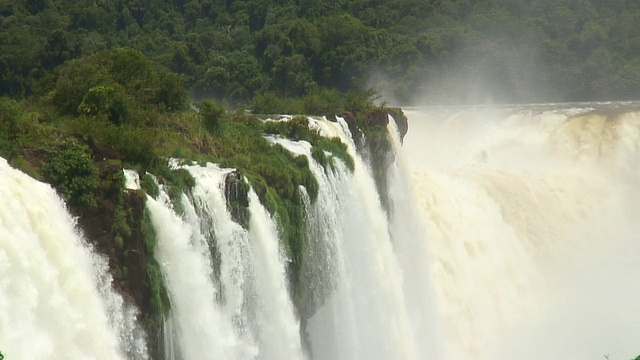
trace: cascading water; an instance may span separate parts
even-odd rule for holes
[[[210,164],[206,167],[185,166],[197,182],[191,197],[183,196],[184,217],[177,215],[165,190],[157,200],[148,198],[148,205],[158,238],[156,254],[168,288],[172,306],[170,324],[174,327],[170,334],[178,338],[164,343],[177,345],[178,349],[166,349],[167,358],[200,359],[208,358],[241,359],[304,359],[297,322],[286,284],[285,259],[279,249],[276,226],[253,192],[249,190],[249,231],[234,221],[226,207],[224,188],[225,177],[230,171]],[[214,256],[219,262],[219,270],[214,267]]]
[[[404,150],[410,159],[414,185],[427,227],[430,276],[437,304],[438,321],[443,326],[444,359],[580,359],[595,358],[628,359],[637,355],[640,336],[640,244],[637,240],[640,229],[637,205],[640,198],[640,113],[617,110],[597,111],[582,108],[557,110],[459,110],[446,112],[441,109],[407,111],[411,128],[405,139]]]
[[[304,188],[298,189],[305,211],[307,237],[303,252],[295,310],[287,282],[287,257],[281,246],[275,222],[250,188],[247,194],[248,216],[243,228],[228,210],[225,182],[231,171],[211,164],[180,166],[192,175],[197,185],[174,200],[163,185],[157,199],[147,198],[147,207],[157,238],[155,253],[172,307],[164,320],[164,353],[166,359],[294,360],[373,359],[569,359],[596,358],[627,359],[637,355],[640,336],[640,242],[640,214],[636,210],[640,197],[640,113],[582,108],[561,110],[409,111],[410,130],[402,147],[393,120],[388,128],[395,156],[387,171],[389,207],[385,212],[368,165],[357,152],[346,122],[309,119],[310,127],[324,136],[341,138],[355,162],[353,173],[337,158],[325,169],[313,159],[310,143],[269,136],[268,140],[306,157],[319,184],[317,200],[311,201]],[[146,359],[144,339],[135,323],[136,313],[113,291],[105,260],[93,254],[74,228],[75,222],[53,190],[0,162],[0,338],[0,349],[7,359],[57,358]],[[127,189],[140,189],[135,171],[125,171]]]
[[[309,212],[309,231],[313,234],[315,245],[304,254],[312,269],[320,269],[322,265],[327,267],[319,273],[312,274],[304,282],[313,287],[313,277],[331,278],[315,287],[326,298],[310,319],[306,327],[314,360],[331,359],[418,359],[427,358],[427,353],[421,353],[403,291],[403,275],[394,252],[386,217],[375,188],[374,181],[365,163],[357,152],[346,123],[340,118],[338,124],[311,119],[312,127],[325,136],[338,137],[348,146],[349,154],[354,158],[355,168],[353,174],[339,160],[335,160],[333,170],[325,170],[312,159],[310,144],[275,138],[270,140],[279,143],[294,153],[306,155],[319,185],[318,199]],[[328,255],[334,258],[321,258]],[[323,286],[333,287],[327,290]]]
[[[397,125],[394,119],[390,117],[388,128],[389,137],[391,141],[394,158],[387,171],[388,192],[392,205],[389,223],[393,248],[403,273],[403,289],[407,303],[407,307],[420,351],[421,359],[441,359],[441,341],[438,331],[440,327],[435,311],[434,296],[429,275],[428,243],[429,238],[422,220],[411,181],[409,169],[402,146],[400,136]]]
[[[9,166],[5,160],[0,158],[0,242],[0,349],[7,359],[145,359],[146,355],[144,341],[135,322],[135,311],[125,305],[121,297],[113,291],[105,261],[93,253],[75,229],[75,220],[67,213],[64,203],[48,185],[36,181]]]

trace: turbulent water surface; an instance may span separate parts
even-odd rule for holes
[[[640,324],[640,227],[638,207],[640,186],[640,112],[619,108],[619,104],[584,104],[560,108],[556,105],[540,107],[487,109],[416,109],[408,112],[410,128],[403,148],[409,158],[413,182],[427,227],[430,276],[434,289],[446,359],[601,359],[606,355],[613,359],[629,359],[639,354]]]

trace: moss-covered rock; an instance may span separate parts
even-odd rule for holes
[[[226,204],[233,220],[245,228],[248,228],[250,218],[248,193],[249,191],[249,185],[245,180],[244,176],[239,171],[232,171],[225,176],[225,194]]]

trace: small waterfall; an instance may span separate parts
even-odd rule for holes
[[[250,189],[249,196],[249,208],[251,213],[250,230],[250,238],[253,249],[256,274],[256,287],[253,295],[258,299],[258,330],[261,347],[261,359],[303,359],[299,329],[299,322],[295,317],[286,282],[285,259],[280,249],[276,225],[267,212],[260,203],[254,191]]]
[[[0,208],[0,310],[0,350],[7,359],[146,359],[144,339],[135,322],[136,314],[111,287],[111,280],[105,260],[94,254],[75,228],[75,221],[68,213],[63,202],[48,185],[41,183],[10,167],[4,159],[0,159],[0,197],[2,201]]]
[[[195,227],[174,212],[170,198],[163,186],[158,200],[148,197],[147,204],[157,236],[155,256],[160,266],[171,303],[171,315],[165,332],[178,338],[168,342],[179,348],[165,349],[165,355],[186,360],[192,359],[217,358],[237,359],[252,358],[246,355],[255,353],[251,342],[245,342],[235,331],[232,316],[217,300],[219,290],[214,282],[212,262],[206,243],[207,239],[200,231],[200,226]]]
[[[205,167],[184,166],[197,181],[189,197],[182,195],[184,215],[180,216],[174,212],[165,191],[159,200],[147,199],[158,238],[156,255],[168,288],[172,306],[170,321],[165,326],[165,332],[170,326],[175,337],[166,343],[177,343],[179,349],[170,349],[168,358],[191,359],[218,358],[243,360],[248,359],[304,359],[297,322],[286,284],[285,260],[281,253],[275,223],[259,202],[253,190],[249,191],[249,210],[251,214],[247,230],[233,220],[227,209],[224,191],[225,177],[231,171],[209,164]]]

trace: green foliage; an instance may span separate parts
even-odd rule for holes
[[[57,189],[61,195],[69,201],[72,205],[77,206],[82,209],[88,209],[96,206],[94,195],[98,180],[97,175],[98,173],[93,161],[90,150],[85,146],[78,143],[74,140],[68,140],[52,148],[41,169],[43,177]]]
[[[253,113],[260,114],[299,114],[316,115],[320,116],[330,114],[335,114],[344,111],[349,111],[355,114],[362,115],[366,114],[371,111],[374,107],[373,101],[376,93],[372,90],[364,91],[355,90],[344,92],[334,89],[319,88],[309,92],[305,95],[297,98],[284,98],[280,97],[275,93],[265,93],[256,95],[252,100],[251,109]]]
[[[119,126],[106,119],[84,117],[80,117],[66,124],[70,131],[90,138],[95,142],[99,143],[118,153],[123,159],[131,163],[136,163],[146,165],[150,164],[159,156],[156,152],[155,134],[153,130],[128,124],[121,125]]]
[[[4,157],[10,160],[18,154],[20,129],[21,122],[19,106],[16,101],[5,98],[0,98],[0,156]]]
[[[114,219],[112,227],[112,231],[116,237],[125,238],[129,238],[132,234],[131,229],[129,225],[129,221],[130,215],[127,210],[120,206],[117,206],[114,212]]]
[[[303,140],[309,142],[312,146],[312,156],[317,161],[325,168],[333,166],[333,157],[340,159],[352,172],[354,168],[354,163],[353,159],[348,153],[346,145],[342,143],[340,139],[336,138],[326,138],[309,129],[309,123],[307,117],[303,116],[296,116],[288,121],[270,121],[265,123],[264,128],[264,132],[268,134],[278,134],[293,140]]]
[[[278,134],[291,139],[300,140],[304,140],[309,142],[313,141],[314,135],[309,128],[309,123],[306,116],[294,116],[291,120],[285,121],[269,121],[264,124],[264,132],[268,134]]]
[[[166,289],[163,283],[163,279],[160,270],[159,265],[153,258],[147,262],[145,274],[145,284],[150,292],[150,307],[151,313],[150,315],[156,318],[162,318],[162,316],[167,314],[170,309],[170,303]]]
[[[146,252],[149,254],[153,254],[155,250],[157,239],[156,241],[156,236],[155,229],[153,226],[148,210],[144,209],[141,224],[141,232]]]
[[[197,105],[205,127],[210,133],[214,134],[223,131],[224,127],[224,123],[227,121],[226,116],[226,111],[222,106],[211,100],[206,100],[201,102]]]
[[[250,185],[247,183],[242,175],[235,172],[226,175],[225,182],[225,196],[227,208],[233,220],[246,228],[248,228],[251,215],[249,208],[249,201],[248,194],[250,190]]]
[[[95,56],[105,50],[120,47],[137,49],[151,59],[189,78],[175,77],[167,79],[148,68],[138,54],[126,51],[115,53],[95,73],[94,80],[105,74],[112,82],[92,81],[77,87],[72,97],[56,96],[66,114],[75,111],[89,89],[100,85],[111,86],[114,82],[123,86],[128,96],[172,110],[185,106],[181,83],[186,79],[197,98],[214,96],[232,104],[243,105],[257,96],[270,92],[280,97],[298,99],[320,88],[335,88],[344,91],[365,87],[373,73],[382,80],[379,86],[396,99],[408,101],[427,84],[434,84],[429,93],[431,101],[451,101],[452,92],[459,92],[458,101],[480,101],[488,96],[468,86],[492,87],[495,92],[511,101],[533,101],[545,96],[555,100],[613,98],[636,98],[640,87],[637,59],[640,53],[639,5],[633,2],[585,1],[578,2],[541,0],[537,1],[454,0],[433,2],[417,0],[360,1],[274,0],[223,2],[199,1],[155,1],[151,7],[133,0],[81,4],[77,2],[5,2],[0,7],[3,22],[0,32],[0,95],[23,97],[35,93],[41,95],[61,85],[52,80],[55,69],[83,56]],[[86,64],[76,63],[79,71],[87,70]],[[301,106],[295,113],[312,113]],[[157,86],[144,86],[157,81]],[[110,72],[121,74],[111,78]]]
[[[159,188],[156,182],[151,175],[147,173],[141,179],[141,187],[146,193],[147,194],[153,198],[157,198],[160,192]]]
[[[349,170],[353,171],[355,167],[354,161],[350,154],[348,153],[346,145],[338,138],[326,138],[322,137],[313,143],[312,156],[325,168],[336,166],[333,161],[334,157],[338,158],[346,165]]]
[[[88,90],[84,98],[78,108],[78,113],[88,116],[94,116],[105,115],[113,124],[121,125],[128,121],[129,113],[129,107],[122,87],[118,86],[109,86],[99,85]]]
[[[122,124],[129,121],[132,114],[129,108],[148,108],[155,107],[168,110],[177,110],[185,107],[187,96],[182,77],[156,65],[137,50],[127,49],[115,49],[110,51],[102,51],[89,56],[69,61],[57,69],[57,79],[50,97],[53,105],[63,114],[82,114],[93,116],[104,114],[115,124]]]

